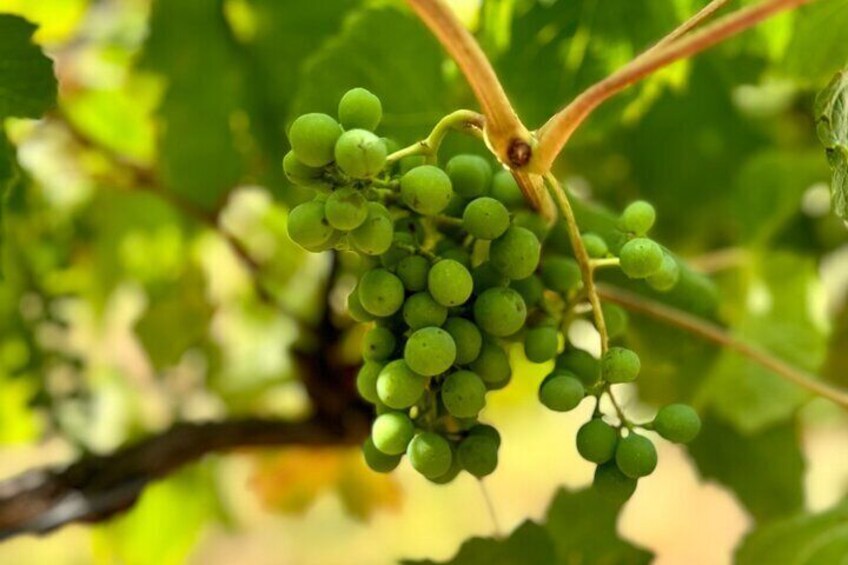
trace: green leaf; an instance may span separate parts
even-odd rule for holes
[[[804,462],[800,449],[795,420],[786,421],[772,426],[755,434],[743,435],[738,430],[711,414],[707,414],[703,419],[702,429],[698,437],[689,447],[690,452],[705,479],[714,479],[730,488],[741,502],[759,522],[800,510],[803,504],[803,488]]]
[[[0,119],[7,117],[38,118],[55,103],[57,92],[57,83],[52,71],[52,63],[32,41],[32,36],[37,27],[20,17],[0,13]]]
[[[833,176],[831,185],[832,207],[835,213],[843,219],[848,219],[848,71],[844,71],[837,74],[816,99],[815,112],[818,127],[817,129],[820,141],[825,147],[828,161],[833,171]]]
[[[746,537],[736,554],[736,564],[741,565],[760,565],[768,563],[790,563],[794,565],[813,565],[844,562],[845,557],[848,553],[848,500],[827,511],[816,515],[802,514],[767,524],[755,530]]]
[[[789,45],[786,51],[785,68],[793,76],[810,81],[819,82],[824,80],[848,62],[848,44],[845,40],[844,30],[848,27],[848,4],[843,0],[818,0],[796,10],[795,27]]]
[[[846,304],[837,315],[835,321],[828,348],[828,353],[827,358],[823,366],[822,373],[824,379],[843,387],[848,387],[848,304]]]

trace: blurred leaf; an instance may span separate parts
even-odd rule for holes
[[[818,133],[821,143],[825,146],[828,160],[833,171],[833,177],[831,185],[832,201],[832,207],[835,213],[844,219],[848,219],[848,72],[839,72],[830,83],[817,97],[815,111],[818,127]],[[848,3],[845,10],[848,15]]]
[[[812,565],[838,563],[843,562],[848,554],[848,502],[843,502],[834,508],[819,514],[802,514],[767,524],[755,530],[746,537],[737,551],[735,562],[739,565],[753,565],[788,563],[795,565]]]
[[[730,488],[739,500],[759,522],[800,510],[803,504],[804,460],[800,450],[795,420],[784,421],[753,434],[745,435],[713,415],[704,416],[701,433],[689,449],[704,479],[713,479]]]
[[[797,10],[795,29],[786,52],[785,67],[793,76],[816,82],[824,81],[833,73],[848,62],[848,44],[845,40],[844,31],[848,26],[848,3],[844,0],[818,0]]]
[[[57,92],[57,83],[53,73],[52,63],[31,40],[36,26],[19,17],[0,13],[0,119],[11,116],[26,118],[38,118],[55,103]]]
[[[376,510],[382,508],[397,509],[402,501],[398,485],[391,476],[375,473],[366,467],[359,449],[338,449],[290,448],[278,452],[257,457],[254,471],[251,481],[251,487],[266,507],[286,514],[302,514],[321,496],[335,489],[350,516],[363,520],[370,518]]]
[[[835,321],[828,348],[827,358],[823,366],[822,373],[824,379],[842,386],[848,386],[848,304],[846,304],[837,315]]]

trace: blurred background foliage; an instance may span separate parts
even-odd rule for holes
[[[253,414],[292,419],[310,411],[290,350],[325,313],[329,259],[305,254],[285,237],[285,211],[308,196],[285,181],[280,166],[288,121],[307,110],[334,113],[337,99],[351,86],[364,86],[381,96],[386,114],[380,133],[406,144],[424,136],[442,114],[476,104],[458,70],[401,2],[388,0],[0,0],[0,12],[25,17],[0,16],[0,50],[17,48],[30,33],[52,60],[59,87],[56,105],[48,64],[33,46],[20,59],[15,91],[0,94],[6,137],[0,136],[0,181],[6,186],[0,294],[0,466],[6,476],[36,463],[68,461],[81,452],[107,453],[128,441],[159,432],[175,422]],[[727,325],[730,331],[839,386],[848,386],[848,231],[829,209],[829,168],[814,133],[813,99],[848,59],[848,1],[820,0],[794,13],[782,15],[694,60],[674,64],[600,109],[559,159],[556,170],[583,198],[580,217],[589,226],[636,197],[648,199],[658,207],[657,237],[716,282],[697,305],[672,295],[663,299]],[[289,449],[256,456],[211,458],[153,486],[130,514],[102,527],[68,529],[41,543],[23,539],[0,546],[3,562],[214,563],[384,563],[405,556],[449,558],[468,535],[492,533],[482,498],[470,478],[449,487],[429,487],[403,470],[393,479],[366,472],[355,449]],[[726,562],[745,532],[760,525],[738,556],[742,562],[767,563],[789,515],[831,507],[848,491],[846,416],[758,366],[655,321],[634,315],[626,341],[644,357],[645,379],[626,401],[647,415],[659,403],[690,400],[705,416],[704,432],[688,454],[665,445],[660,473],[644,482],[619,523],[623,535],[667,563]],[[524,121],[534,127],[581,90],[620,66],[707,2],[703,0],[454,0],[451,5],[484,45]],[[540,519],[561,546],[539,545],[539,562],[574,550],[561,534],[592,509],[583,494],[553,493],[560,483],[579,488],[589,480],[589,465],[579,462],[570,440],[580,416],[542,415],[534,407],[534,389],[547,368],[529,365],[516,350],[517,380],[487,411],[505,430],[504,464],[489,486],[502,523],[509,531],[528,517]],[[585,542],[621,551],[615,562],[643,562],[649,555],[615,538],[614,516],[594,516]],[[506,558],[539,537],[542,526],[528,522],[503,546],[484,541],[456,563],[473,563],[488,551]],[[349,331],[335,353],[353,366],[359,333],[341,318],[345,280],[328,298],[333,318]],[[844,506],[818,518],[807,530],[820,537],[844,522]],[[450,139],[445,153],[482,149],[463,139]],[[810,540],[800,539],[777,548],[787,557]],[[602,557],[577,551],[587,563]]]

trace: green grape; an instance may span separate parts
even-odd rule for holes
[[[413,423],[406,414],[399,412],[388,412],[378,416],[372,424],[371,437],[376,448],[383,453],[390,455],[398,455],[404,452],[413,438],[415,428]]]
[[[334,158],[334,149],[337,141],[343,132],[341,126],[329,115],[318,113],[310,113],[299,116],[292,124],[289,131],[289,139],[294,153],[298,160],[309,167],[322,167],[332,162]]]
[[[404,351],[404,358],[407,364],[413,371],[426,376],[434,376],[446,371],[454,364],[456,357],[456,346],[450,334],[438,327],[426,327],[415,331],[408,339]]]
[[[363,399],[372,404],[376,404],[381,402],[377,393],[377,379],[384,366],[382,363],[374,361],[366,361],[357,373],[356,382],[357,391]]]
[[[575,375],[586,387],[590,387],[597,383],[600,378],[600,361],[584,350],[575,348],[569,348],[556,359],[555,369],[569,372]]]
[[[548,326],[541,326],[528,329],[525,333],[524,340],[524,344],[525,354],[528,360],[534,363],[543,363],[555,358],[557,354],[559,334],[556,327]]]
[[[600,235],[593,233],[584,233],[581,237],[584,246],[588,254],[592,258],[603,258],[609,253],[609,249],[605,240]]]
[[[348,296],[347,305],[348,314],[356,321],[362,323],[373,321],[376,318],[372,314],[365,310],[359,298],[359,288],[358,284]]]
[[[459,262],[452,259],[444,259],[437,262],[429,269],[427,289],[436,301],[445,306],[450,307],[462,305],[469,299],[473,290],[473,280],[468,269]]]
[[[509,279],[499,272],[488,261],[479,265],[472,270],[473,288],[479,294],[490,288],[499,287],[507,287],[510,283]]]
[[[396,263],[396,274],[401,280],[408,291],[415,292],[426,290],[428,275],[430,268],[430,261],[421,255],[408,255]]]
[[[343,133],[336,142],[334,152],[336,163],[343,172],[354,179],[368,179],[374,177],[382,171],[386,162],[387,153],[385,144],[378,136],[364,129],[353,129]]]
[[[564,295],[566,295],[578,285],[582,280],[582,274],[578,263],[572,258],[553,256],[543,258],[541,269],[541,278],[547,288]]]
[[[344,128],[348,130],[359,129],[374,131],[379,124],[382,117],[382,106],[379,98],[369,91],[363,88],[353,88],[345,93],[339,102],[338,111],[339,120]]]
[[[488,197],[481,197],[473,200],[466,206],[463,215],[463,228],[471,235],[477,238],[487,240],[493,240],[499,237],[509,228],[510,222],[509,213],[506,207],[496,199]]]
[[[594,418],[579,428],[576,438],[577,449],[581,456],[588,461],[599,464],[612,460],[616,453],[616,447],[619,442],[619,436],[617,430],[599,418]]]
[[[432,432],[421,432],[414,437],[407,448],[407,455],[413,468],[425,477],[434,479],[448,472],[452,463],[453,455],[449,442],[441,436]]]
[[[620,470],[614,462],[610,461],[596,467],[594,475],[593,488],[606,500],[615,504],[622,504],[628,500],[634,493],[637,487],[637,480],[627,476]]]
[[[322,180],[324,171],[322,167],[310,167],[298,160],[293,151],[289,151],[284,157],[283,162],[283,168],[286,178],[295,185],[323,190],[329,189],[329,185]]]
[[[544,288],[541,278],[535,275],[523,279],[510,282],[510,286],[520,294],[528,308],[538,305],[543,296]]]
[[[547,238],[550,232],[551,227],[545,218],[533,211],[527,210],[521,210],[514,213],[513,218],[512,225],[526,229],[533,233],[540,242],[544,242]]]
[[[485,398],[486,390],[485,384],[479,376],[472,372],[463,370],[452,373],[443,381],[441,391],[441,398],[445,407],[450,414],[458,418],[474,418],[485,406],[486,402]]]
[[[519,331],[524,325],[527,314],[526,306],[520,294],[509,288],[493,288],[485,291],[477,298],[474,304],[474,317],[477,324],[482,330],[496,337],[504,337],[512,335]]]
[[[446,173],[437,167],[430,165],[424,165],[415,168],[404,174],[400,181],[401,187],[401,199],[405,205],[417,213],[427,216],[439,214],[447,207],[453,195],[450,179]]]
[[[492,178],[492,170],[486,159],[477,155],[457,155],[449,160],[445,169],[451,181],[452,186],[457,193],[466,198],[475,198],[486,193]]]
[[[542,404],[551,410],[561,412],[566,412],[572,410],[578,406],[585,396],[585,390],[583,385],[580,380],[570,373],[561,371],[557,371],[547,376],[541,384],[539,391],[539,399]]]
[[[454,193],[448,205],[442,212],[443,215],[449,216],[455,218],[461,218],[464,210],[468,203],[468,200],[455,192]],[[442,226],[443,229],[449,233],[451,229],[450,226]]]
[[[411,370],[403,360],[395,360],[384,366],[378,377],[376,386],[379,399],[382,403],[391,408],[398,409],[408,408],[416,404],[423,394],[427,383],[427,378]]]
[[[664,253],[662,264],[659,270],[647,277],[646,282],[653,288],[659,291],[664,292],[671,290],[678,282],[680,278],[680,268],[675,258],[669,253]]]
[[[524,228],[512,226],[503,235],[491,243],[489,259],[494,267],[504,275],[513,280],[518,280],[526,278],[533,274],[539,264],[541,245],[538,238],[530,231]]]
[[[389,316],[398,311],[404,302],[404,286],[398,277],[383,268],[376,268],[365,273],[360,280],[359,287],[359,298],[365,310],[376,316],[383,317]]]
[[[610,383],[621,383],[632,382],[637,378],[641,368],[641,363],[637,354],[631,350],[620,347],[613,347],[608,350],[601,359],[601,377],[606,381]]]
[[[631,432],[627,437],[622,438],[618,443],[615,453],[615,460],[618,467],[626,476],[636,479],[649,475],[653,472],[657,464],[657,453],[654,445],[649,438]]]
[[[609,337],[611,340],[622,336],[626,332],[628,323],[628,316],[625,310],[616,305],[604,302],[602,305],[602,310],[605,320]]]
[[[349,238],[354,247],[364,254],[373,256],[382,254],[389,250],[393,241],[393,225],[384,206],[375,202],[369,202],[368,207],[368,216],[364,223],[349,234]]]
[[[336,190],[329,195],[325,204],[325,213],[327,220],[334,228],[344,231],[350,231],[362,225],[368,217],[368,203],[364,196],[356,189],[349,187],[344,187]]]
[[[457,449],[457,457],[462,467],[471,474],[476,477],[481,478],[490,474],[495,471],[498,463],[498,451],[499,443],[489,436],[481,435],[470,435],[461,441]]]
[[[501,443],[501,437],[497,429],[492,426],[485,424],[476,424],[467,431],[468,437],[479,436],[488,438],[495,442],[496,447],[500,447]]]
[[[438,485],[443,485],[451,483],[463,470],[456,454],[456,447],[454,443],[450,442],[452,456],[451,457],[451,464],[447,472],[437,477],[427,478],[429,482]]]
[[[377,473],[388,473],[394,470],[399,464],[402,458],[402,454],[392,455],[381,452],[375,445],[373,439],[369,436],[362,445],[362,452],[367,466]]]
[[[690,406],[683,404],[671,404],[660,409],[655,418],[653,424],[653,428],[659,435],[668,440],[677,443],[688,443],[695,439],[701,428],[701,421],[696,411]]]
[[[439,255],[443,259],[452,260],[460,264],[468,270],[471,265],[471,257],[469,252],[465,249],[459,246],[453,246],[448,248]]]
[[[662,248],[655,242],[646,238],[636,238],[626,243],[621,249],[619,253],[620,259],[620,265],[623,273],[630,278],[635,279],[644,279],[656,273],[662,268],[664,255]]]
[[[512,371],[509,362],[509,357],[502,347],[495,343],[485,340],[478,356],[470,365],[470,369],[476,374],[482,378],[489,388],[498,387],[507,383],[510,379]]]
[[[506,170],[500,170],[494,175],[491,190],[491,196],[500,201],[510,210],[516,210],[525,207],[526,203],[522,192],[519,186],[510,172]]]
[[[382,361],[388,359],[395,350],[397,343],[395,336],[389,329],[381,326],[376,326],[368,331],[364,336],[362,342],[362,355],[365,360],[370,361]]]
[[[403,157],[399,162],[399,170],[401,174],[405,174],[415,168],[422,166],[426,164],[426,157],[422,155],[410,155],[412,156]]]
[[[292,209],[288,215],[287,226],[288,235],[292,241],[307,249],[317,247],[325,244],[332,239],[335,232],[325,217],[325,204],[317,199],[299,205]]]
[[[455,363],[459,365],[466,365],[474,361],[479,356],[482,346],[482,335],[477,327],[471,321],[458,317],[449,317],[442,328],[449,333],[455,342],[456,348],[456,358]]]
[[[622,231],[634,234],[641,237],[648,233],[648,232],[654,224],[656,217],[656,213],[654,208],[650,203],[643,201],[635,201],[626,207],[619,220],[619,227]]]
[[[403,316],[404,320],[409,327],[414,330],[430,326],[441,326],[447,318],[448,312],[446,307],[438,303],[426,292],[419,292],[409,297],[404,304],[403,309]]]

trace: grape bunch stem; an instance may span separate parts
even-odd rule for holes
[[[457,110],[443,117],[432,130],[428,137],[389,155],[386,159],[387,163],[393,163],[403,158],[411,156],[425,156],[429,160],[434,158],[437,154],[440,146],[449,131],[457,131],[469,134],[479,139],[483,137],[484,118],[482,114],[469,110]]]

